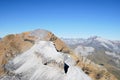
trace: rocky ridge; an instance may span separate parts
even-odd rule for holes
[[[8,35],[1,40],[0,43],[0,60],[1,58],[0,63],[0,73],[1,77],[4,73],[4,75],[8,75],[6,68],[5,70],[5,65],[7,64],[9,60],[15,57],[21,53],[26,51],[31,48],[34,44],[36,42],[41,40],[42,42],[42,40],[46,41],[50,41],[53,42],[55,47],[58,52],[62,52],[71,56],[75,62],[75,66],[77,66],[81,68],[84,72],[94,80],[117,80],[114,75],[113,75],[107,71],[104,67],[96,64],[92,62],[84,57],[80,56],[78,56],[61,40],[52,33],[46,30],[43,30],[40,29],[32,31],[28,32],[26,32],[19,34],[17,34],[13,35],[15,34]]]

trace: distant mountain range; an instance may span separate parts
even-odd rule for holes
[[[72,45],[78,45],[89,46],[94,47],[94,48],[99,50],[102,49],[114,52],[119,53],[120,53],[120,41],[115,41],[104,39],[100,37],[94,36],[96,37],[91,37],[87,39],[81,39],[83,38],[75,39],[69,39],[63,38],[63,39],[67,44]]]
[[[110,40],[101,38],[102,37],[95,36],[93,37],[91,37],[87,39],[77,38],[79,39],[72,38],[74,39],[70,38],[62,38],[62,39],[65,43],[69,45],[70,48],[74,50],[74,51],[77,55],[81,55],[86,57],[90,59],[92,61],[98,64],[105,66],[110,72],[114,74],[120,79],[120,42],[119,40],[117,41]]]

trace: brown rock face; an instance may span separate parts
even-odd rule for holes
[[[85,57],[79,57],[76,55],[74,53],[68,46],[65,46],[67,45],[53,34],[51,32],[44,30],[34,30],[36,31],[27,32],[21,33],[23,34],[9,35],[3,38],[0,42],[0,75],[4,74],[5,72],[4,66],[9,60],[10,59],[20,53],[24,52],[32,47],[37,40],[41,40],[52,41],[54,43],[55,47],[58,52],[62,52],[66,54],[68,54],[74,59],[76,63],[75,65],[81,68],[82,68],[82,70],[94,80],[117,80],[113,75],[108,72],[105,68],[94,63],[89,60],[84,58]]]
[[[84,72],[88,75],[94,80],[117,80],[115,76],[110,73],[102,66],[96,64],[92,62],[84,57],[80,57],[79,60],[79,64],[78,62],[77,66],[80,66]]]
[[[62,41],[53,34],[51,32],[47,34],[49,35],[46,36],[46,40],[51,41],[53,42],[58,52],[69,53],[70,50],[63,41]]]

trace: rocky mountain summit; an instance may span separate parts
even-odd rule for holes
[[[37,30],[26,32],[24,32],[20,34],[11,34],[4,37],[0,42],[0,80],[117,80],[117,78],[112,74],[103,66],[96,64],[87,58],[80,55],[79,56],[66,45],[62,40],[57,37],[52,33],[46,30],[37,29]],[[90,48],[85,48],[88,49]]]

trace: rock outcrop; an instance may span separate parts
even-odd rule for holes
[[[24,52],[32,47],[35,43],[36,42],[41,40],[42,42],[42,40],[46,41],[50,41],[53,42],[55,47],[58,52],[61,52],[67,54],[65,55],[69,54],[74,60],[75,62],[74,66],[75,65],[81,68],[82,68],[83,71],[94,80],[118,80],[102,66],[100,66],[81,56],[80,58],[80,56],[78,57],[66,44],[52,33],[46,30],[43,30],[39,29],[37,30],[32,31],[28,32],[26,32],[19,34],[17,34],[13,35],[15,34],[8,35],[1,40],[0,43],[0,75],[2,76],[3,74],[7,74],[5,68],[5,64],[11,59],[23,52]]]

